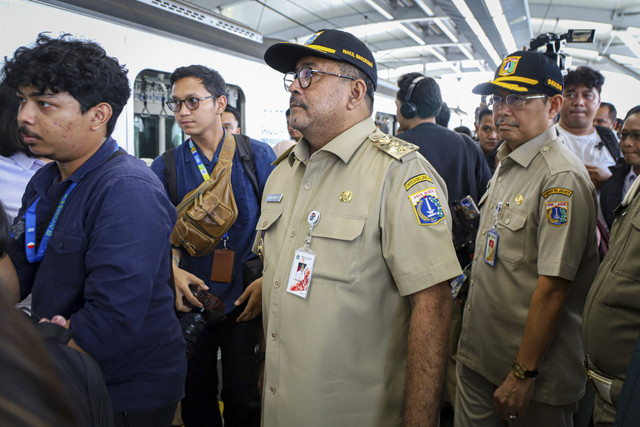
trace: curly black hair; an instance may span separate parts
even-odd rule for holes
[[[601,90],[605,80],[604,76],[599,72],[591,68],[585,66],[581,66],[568,72],[564,79],[564,86],[565,90],[571,86],[575,86],[582,85],[588,88],[595,88],[600,95]]]
[[[7,85],[3,80],[0,84],[0,156],[9,157],[19,152],[23,153],[32,158],[33,155],[23,141],[17,121],[17,116],[20,102],[15,90]]]
[[[3,74],[8,85],[15,89],[22,86],[34,86],[42,91],[49,90],[55,93],[67,92],[79,102],[82,114],[101,102],[107,102],[112,108],[112,116],[106,126],[106,136],[111,135],[118,117],[131,94],[126,68],[120,65],[116,58],[109,57],[104,49],[97,43],[73,38],[69,33],[55,39],[41,32],[32,47],[23,46],[16,50],[12,59],[5,58],[5,64],[2,69]]]

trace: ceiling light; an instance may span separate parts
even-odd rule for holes
[[[501,59],[494,48],[467,5],[464,0],[452,0],[460,13],[465,19],[467,23],[478,38],[481,44],[487,51],[491,59],[497,67],[501,63]]]

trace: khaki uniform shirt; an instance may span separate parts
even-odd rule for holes
[[[611,389],[611,396],[614,403],[618,400],[634,345],[640,331],[640,195],[636,194],[631,204],[619,210],[613,224],[610,239],[610,249],[601,265],[588,296],[584,311],[583,338],[590,365],[593,369],[615,380]],[[598,398],[594,415],[594,423],[613,423],[615,419],[615,408]]]
[[[255,247],[262,234],[264,243],[263,307],[266,345],[263,414],[264,427],[396,426],[401,424],[405,389],[407,343],[410,314],[409,295],[462,274],[452,244],[450,216],[444,183],[424,157],[414,150],[397,159],[375,146],[374,141],[386,139],[369,118],[349,129],[309,157],[309,145],[303,138],[272,172],[266,185]],[[303,246],[309,227],[307,219],[312,209],[320,212],[320,221],[313,229],[310,248],[317,255],[306,300],[286,291],[295,251]],[[409,196],[429,189],[438,198],[430,200],[437,211],[428,212],[424,202],[418,202],[417,211]],[[406,147],[415,146],[400,140]]]
[[[595,190],[581,161],[563,146],[551,128],[513,151],[504,143],[498,153],[500,163],[481,202],[481,218],[472,270],[469,295],[465,309],[457,360],[482,375],[495,385],[501,385],[509,373],[521,343],[531,299],[537,285],[539,274],[563,278],[572,282],[561,311],[555,336],[538,367],[539,373],[534,389],[533,401],[561,406],[577,401],[584,391],[585,380],[581,365],[583,354],[581,336],[581,315],[587,292],[597,269],[598,257],[595,238],[596,222],[596,201]],[[495,226],[499,236],[495,267],[485,262],[487,232]],[[502,212],[497,215],[496,206],[502,201]]]

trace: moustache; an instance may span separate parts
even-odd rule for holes
[[[21,126],[19,130],[22,135],[28,137],[41,139],[41,138],[37,133],[29,131],[25,126]]]
[[[290,107],[298,107],[302,108],[306,111],[310,110],[309,109],[307,105],[300,101],[296,99],[294,95],[293,94],[290,98]]]
[[[496,126],[505,125],[513,127],[519,127],[519,123],[515,121],[511,121],[507,119],[503,118],[500,118],[496,120]]]

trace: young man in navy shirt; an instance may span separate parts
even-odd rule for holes
[[[116,426],[170,426],[177,403],[182,397],[186,367],[185,346],[179,324],[172,307],[173,294],[167,284],[170,266],[169,237],[177,215],[158,180],[141,161],[123,152],[110,136],[130,93],[126,70],[99,45],[64,36],[55,40],[41,34],[33,47],[20,47],[2,69],[8,85],[16,90],[21,102],[17,119],[25,142],[34,155],[53,160],[35,174],[27,186],[20,209],[13,226],[13,239],[6,255],[0,261],[0,283],[16,303],[32,292],[33,312],[37,318],[54,321],[70,329],[74,336],[69,345],[94,357],[101,368],[111,398]]]

